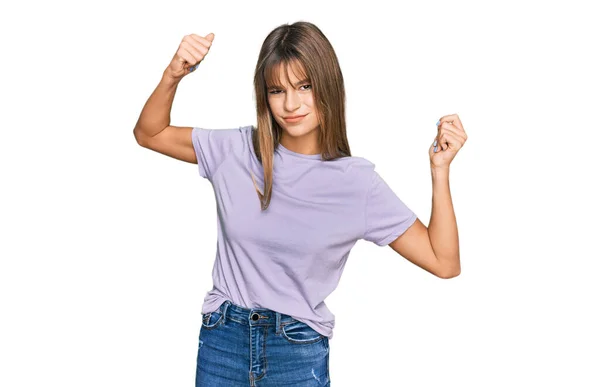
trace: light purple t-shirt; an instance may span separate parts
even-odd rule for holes
[[[214,312],[225,299],[246,308],[266,308],[289,315],[331,339],[336,318],[323,301],[337,286],[351,249],[360,238],[384,247],[402,234],[414,223],[417,217],[390,188],[374,169],[375,165],[362,157],[344,157],[330,161],[321,161],[321,154],[311,155],[299,154],[278,145],[274,155],[273,190],[268,210],[262,211],[250,172],[254,174],[259,190],[263,190],[264,178],[262,167],[255,154],[252,145],[252,125],[233,129],[215,129],[193,128],[192,137],[200,175],[212,183],[216,199],[218,235],[216,257],[212,273],[213,287],[205,296],[202,313]]]

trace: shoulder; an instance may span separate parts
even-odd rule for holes
[[[349,157],[344,157],[330,162],[337,164],[343,171],[346,177],[363,186],[367,183],[371,182],[375,173],[375,164],[365,158],[357,156],[351,156]]]
[[[384,178],[380,175],[376,169],[376,164],[365,158],[361,157],[351,157],[346,161],[347,165],[347,170],[349,174],[349,178],[361,187],[362,192],[366,201],[368,201],[374,197],[384,194],[385,195],[392,195],[392,190]]]
[[[228,157],[242,152],[246,141],[247,132],[251,129],[251,126],[242,126],[237,128],[217,129],[211,129],[199,127],[193,127],[192,132],[192,143],[196,154],[200,175],[203,177],[211,179],[214,174]]]
[[[232,141],[241,140],[252,128],[252,126],[241,126],[233,128],[207,128],[195,126],[192,130],[193,136],[209,136],[215,138]]]
[[[241,126],[235,128],[211,129],[200,127],[193,127],[192,132],[192,138],[197,143],[206,146],[219,148],[222,151],[235,151],[241,149],[252,126]]]

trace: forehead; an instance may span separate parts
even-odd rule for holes
[[[282,86],[286,84],[292,85],[301,80],[308,79],[307,73],[302,63],[297,60],[291,60],[289,61],[282,61],[267,68],[265,78],[267,83],[267,87],[278,86]]]

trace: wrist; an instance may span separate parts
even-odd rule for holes
[[[170,86],[176,86],[181,80],[181,78],[175,77],[169,73],[167,68],[163,73],[161,81],[162,82]]]
[[[433,179],[434,178],[444,178],[449,176],[449,166],[443,167],[439,167],[431,165],[430,167]]]

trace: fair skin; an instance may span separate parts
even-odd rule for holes
[[[429,147],[430,168],[432,179],[432,211],[428,227],[424,226],[418,218],[413,225],[389,245],[392,249],[416,265],[441,278],[450,278],[458,276],[461,271],[458,231],[450,190],[449,177],[451,162],[467,140],[467,136],[460,119],[457,114],[440,117],[437,124],[438,130],[434,143]]]
[[[314,109],[312,87],[308,81],[297,78],[291,65],[288,65],[288,73],[291,83],[288,82],[283,71],[279,71],[279,82],[284,87],[268,88],[268,101],[272,116],[283,130],[280,142],[284,147],[297,153],[312,155],[320,153],[318,141],[318,136],[319,126],[316,113]],[[293,116],[298,115],[306,115],[300,122],[287,122],[283,117]]]

